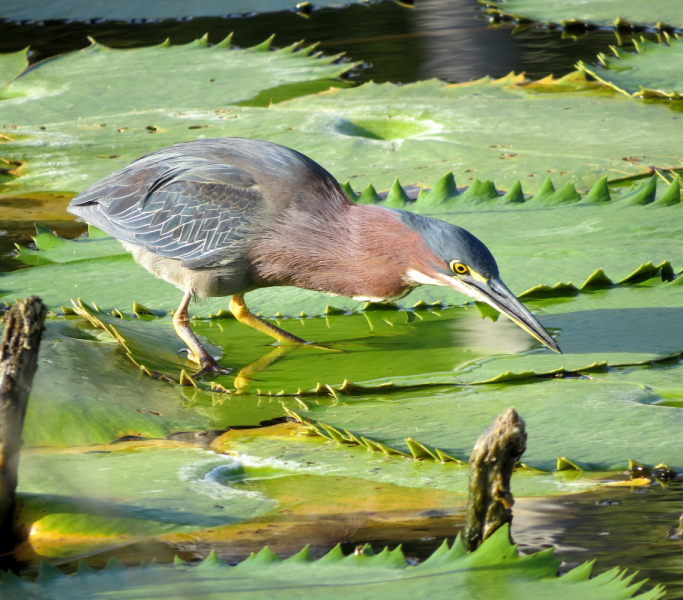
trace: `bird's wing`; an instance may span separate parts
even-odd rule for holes
[[[230,164],[218,163],[197,157],[162,156],[158,153],[142,159],[98,182],[74,198],[68,210],[123,242],[135,246],[140,247],[164,257],[182,260],[185,267],[192,268],[212,266],[231,262],[246,244],[254,220],[264,202],[261,193],[249,172]]]

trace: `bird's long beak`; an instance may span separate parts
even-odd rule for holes
[[[488,304],[509,318],[539,341],[557,353],[562,353],[558,345],[542,325],[505,285],[498,277],[485,280],[482,276],[476,283],[463,281],[452,277],[443,277],[442,280],[449,286],[478,300]]]

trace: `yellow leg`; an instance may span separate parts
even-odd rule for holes
[[[238,294],[233,296],[230,302],[230,310],[238,321],[272,337],[282,342],[287,342],[295,344],[309,344],[304,340],[291,334],[252,314],[247,307],[242,294]]]
[[[173,323],[175,330],[178,335],[188,346],[189,351],[188,358],[202,367],[200,373],[223,373],[227,370],[220,367],[213,357],[211,357],[190,328],[190,321],[188,313],[188,307],[193,295],[191,291],[187,291],[178,309],[173,316]]]

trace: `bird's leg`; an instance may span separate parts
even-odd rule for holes
[[[215,360],[211,357],[190,328],[190,321],[188,313],[188,307],[193,295],[189,289],[185,294],[178,309],[173,316],[173,322],[174,328],[179,337],[187,344],[190,350],[187,357],[189,359],[201,366],[201,373],[224,373],[225,369],[221,368]]]
[[[252,314],[247,307],[242,294],[233,295],[229,306],[232,313],[238,321],[272,337],[282,342],[287,342],[295,344],[309,344],[305,340],[293,335],[274,325]]]

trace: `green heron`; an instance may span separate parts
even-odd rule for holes
[[[142,267],[184,291],[184,297],[172,320],[177,333],[188,346],[188,358],[201,365],[201,372],[222,372],[189,327],[188,306],[193,297],[232,296],[229,307],[236,319],[280,341],[303,345],[305,341],[250,313],[243,294],[268,286],[293,286],[373,302],[396,301],[423,284],[447,286],[494,307],[552,350],[561,350],[537,319],[516,298],[500,279],[496,261],[486,246],[468,231],[451,224],[402,210],[352,203],[329,172],[301,153],[273,143],[245,138],[214,138],[174,145],[146,156],[93,185],[72,199],[68,211],[120,240]]]

